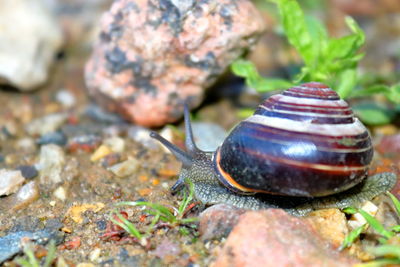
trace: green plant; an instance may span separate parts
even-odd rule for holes
[[[400,264],[400,246],[398,245],[389,244],[388,240],[389,241],[397,235],[400,231],[400,225],[396,225],[390,229],[386,229],[379,221],[365,211],[361,209],[357,209],[350,207],[343,210],[349,214],[360,213],[364,217],[367,222],[366,224],[355,229],[349,233],[346,237],[340,248],[343,249],[351,246],[352,243],[359,238],[362,232],[368,225],[371,226],[380,237],[378,240],[380,245],[368,249],[369,252],[374,255],[377,259],[369,262],[357,265],[361,267],[380,266],[384,266],[388,264]],[[394,195],[389,192],[387,192],[393,203],[397,214],[400,218],[400,202]]]
[[[277,89],[281,84],[287,86],[288,83],[296,84],[302,81],[318,81],[326,83],[337,90],[340,96],[343,98],[347,97],[356,84],[357,78],[357,64],[364,54],[358,52],[365,41],[365,36],[363,32],[352,18],[347,17],[346,22],[352,33],[352,34],[339,38],[332,38],[328,36],[327,31],[323,24],[316,19],[310,16],[305,16],[302,10],[296,0],[270,0],[277,5],[281,19],[284,32],[290,44],[295,48],[302,59],[304,64],[299,74],[291,81],[272,79],[260,79],[259,75],[254,67],[251,63],[244,61],[237,61],[231,66],[234,73],[247,79],[252,86],[256,85],[257,90],[264,91]]]
[[[43,263],[38,259],[36,257],[31,243],[26,244],[23,249],[25,256],[23,257],[16,258],[15,261],[18,264],[24,267],[47,267],[51,266],[56,256],[56,250],[55,241],[51,239],[47,247],[47,255],[45,258]]]
[[[111,216],[110,220],[115,224],[121,227],[132,236],[139,240],[139,243],[144,246],[148,243],[147,241],[157,223],[161,222],[166,224],[170,227],[179,227],[179,232],[185,235],[189,234],[188,228],[192,229],[196,228],[195,222],[199,219],[196,217],[185,218],[186,213],[193,198],[194,191],[192,182],[188,181],[189,186],[187,190],[183,190],[183,196],[177,208],[173,207],[171,211],[168,207],[155,203],[144,201],[129,201],[116,203],[116,206],[125,206],[144,207],[143,212],[154,217],[153,218],[147,228],[142,232],[132,223],[115,210],[111,214],[118,217],[119,221],[115,219]]]
[[[357,70],[358,63],[365,55],[359,51],[365,42],[365,34],[355,21],[350,17],[346,17],[346,23],[352,34],[337,38],[330,37],[325,26],[314,17],[305,15],[296,0],[268,0],[275,3],[278,9],[283,30],[289,42],[296,50],[304,62],[299,73],[290,80],[273,78],[265,78],[260,75],[252,62],[242,59],[235,61],[231,66],[232,73],[246,79],[246,84],[260,92],[270,91],[280,89],[285,89],[301,82],[320,81],[335,89],[342,98],[370,96],[376,94],[384,94],[390,102],[399,106],[400,102],[400,84],[389,86],[381,84],[373,84],[362,90],[358,87],[363,78],[359,76]],[[396,112],[392,108],[371,102],[353,106],[356,113],[364,122],[371,125],[384,124],[393,120]]]

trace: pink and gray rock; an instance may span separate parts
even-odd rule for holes
[[[303,219],[291,216],[282,210],[273,209],[258,211],[250,211],[243,214],[239,219],[238,223],[230,234],[222,250],[215,261],[211,266],[216,267],[223,267],[228,266],[239,267],[251,266],[253,267],[260,266],[352,266],[358,261],[342,253],[340,253],[321,237],[313,227]]]
[[[118,112],[130,121],[146,126],[159,126],[180,119],[183,109],[182,105],[186,100],[192,108],[199,105],[202,100],[204,89],[210,86],[232,61],[237,58],[254,44],[264,29],[264,21],[250,0],[217,0],[201,1],[187,0],[183,1],[171,0],[119,0],[114,2],[111,8],[102,18],[100,38],[86,67],[85,78],[89,92],[102,106],[111,111]]]

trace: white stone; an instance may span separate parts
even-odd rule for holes
[[[2,0],[0,6],[0,83],[4,83],[12,85],[23,91],[29,91],[45,83],[48,78],[48,73],[49,67],[62,44],[63,38],[61,29],[53,15],[46,7],[42,0]]]
[[[36,167],[40,173],[40,179],[41,183],[46,183],[54,184],[62,181],[61,173],[65,164],[65,156],[64,152],[61,147],[53,144],[49,144],[41,146],[39,162]]]
[[[28,124],[26,125],[25,130],[31,135],[43,135],[52,132],[56,131],[61,125],[63,125],[67,118],[67,115],[62,113],[54,113],[36,119],[32,121]]]
[[[139,167],[139,162],[136,160],[132,158],[129,159],[125,161],[114,165],[109,168],[109,170],[117,176],[121,178],[122,178],[126,177],[134,173]]]
[[[348,224],[352,230],[359,227],[367,223],[367,222],[363,216],[359,213],[354,213],[356,214],[353,214],[348,222]],[[370,215],[374,217],[377,213],[378,211],[378,207],[373,203],[369,201],[368,201],[364,203],[361,209],[368,213]]]
[[[76,100],[74,95],[69,91],[65,89],[58,91],[56,95],[56,100],[60,103],[65,107],[68,108],[72,107],[76,104]]]
[[[67,200],[66,199],[66,192],[64,188],[64,187],[61,186],[59,187],[53,192],[54,196],[63,201]]]
[[[89,260],[93,262],[97,262],[99,259],[101,253],[101,249],[99,248],[95,248],[94,250],[89,253]]]
[[[22,184],[25,180],[20,171],[13,170],[1,169],[0,172],[0,196],[7,195],[14,193],[20,188]]]
[[[124,151],[125,147],[125,141],[123,138],[116,136],[112,137],[111,137],[104,140],[103,143],[104,144],[109,147],[112,151],[116,153],[120,153]]]

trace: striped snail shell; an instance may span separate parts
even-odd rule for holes
[[[274,95],[265,100],[258,108],[252,116],[239,123],[233,130],[213,156],[213,163],[219,181],[232,190],[242,194],[260,192],[272,194],[292,196],[325,196],[343,191],[362,181],[366,176],[373,154],[370,136],[366,128],[354,115],[348,104],[339,98],[337,93],[324,84],[313,82],[293,87],[280,94]]]

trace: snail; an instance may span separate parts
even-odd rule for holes
[[[367,177],[367,172],[373,156],[373,149],[370,135],[367,129],[354,115],[348,104],[339,98],[336,92],[322,83],[312,82],[290,88],[268,98],[258,107],[253,115],[238,124],[215,152],[201,151],[195,144],[191,127],[189,108],[184,106],[184,116],[186,137],[185,142],[187,153],[171,143],[155,132],[151,132],[150,136],[156,139],[169,149],[178,160],[182,162],[182,168],[178,180],[170,189],[174,193],[182,189],[187,182],[192,184],[195,197],[204,204],[226,203],[240,208],[259,209],[272,207],[285,209],[295,215],[304,215],[313,210],[332,207],[343,208],[349,206],[358,206],[362,203],[393,187],[397,179],[394,173],[382,173]]]

